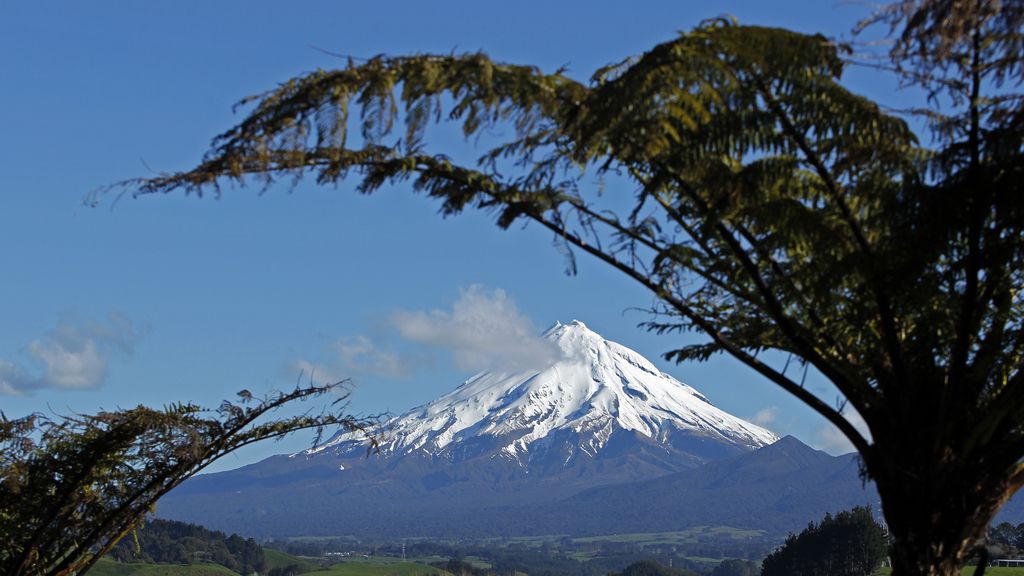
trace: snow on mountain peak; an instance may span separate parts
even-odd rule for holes
[[[449,393],[387,422],[381,451],[386,455],[421,451],[433,456],[445,456],[477,443],[491,445],[496,453],[522,462],[532,446],[558,431],[578,440],[578,450],[594,457],[616,432],[631,431],[664,445],[670,443],[675,435],[682,434],[747,449],[756,448],[776,441],[776,434],[735,417],[713,406],[703,394],[661,371],[642,355],[620,344],[606,340],[577,319],[565,324],[557,322],[541,336],[561,349],[562,355],[541,368],[523,371],[500,370],[479,372]],[[366,448],[353,434],[339,434],[324,444],[305,452],[311,454]]]

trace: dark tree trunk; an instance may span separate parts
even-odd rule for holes
[[[1011,494],[1008,482],[968,458],[956,455],[954,451],[946,451],[943,458],[931,460],[924,454],[915,462],[877,466],[880,470],[872,470],[881,498],[888,529],[893,540],[890,555],[893,566],[893,576],[958,576],[969,554],[984,540],[989,523]]]
[[[953,541],[940,535],[943,527],[939,526],[931,533],[910,532],[901,534],[893,534],[894,542],[890,553],[893,567],[892,576],[959,576],[961,566],[974,544],[975,539],[969,537]]]

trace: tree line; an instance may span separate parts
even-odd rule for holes
[[[141,562],[176,564],[209,563],[217,564],[243,575],[268,573],[268,564],[262,547],[253,539],[245,539],[236,534],[227,535],[198,525],[163,519],[150,519],[142,526],[135,530],[133,537],[122,539],[107,555],[122,562],[143,561]]]
[[[818,523],[811,522],[799,535],[790,534],[783,546],[769,554],[762,562],[761,576],[869,576],[875,573],[885,559],[888,545],[888,537],[885,530],[874,518],[871,507],[856,507],[851,510],[840,512],[834,515],[828,514]]]
[[[1001,557],[1016,558],[1024,553],[1024,522],[1015,526],[1006,521],[991,528],[989,532],[989,544],[994,547],[993,552]]]

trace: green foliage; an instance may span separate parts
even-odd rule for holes
[[[1016,558],[1020,556],[1024,550],[1024,523],[1014,526],[1006,521],[989,529],[989,542],[990,546],[994,546],[997,550],[990,554],[990,558]]]
[[[477,567],[470,563],[457,558],[452,558],[445,562],[432,563],[432,565],[442,569],[454,576],[488,576],[494,574],[487,569]]]
[[[380,57],[296,78],[274,90],[242,102],[253,109],[241,123],[215,139],[204,160],[192,170],[121,184],[139,193],[220,191],[220,184],[256,177],[264,184],[311,175],[323,185],[354,177],[361,193],[409,180],[413,188],[440,200],[445,215],[473,207],[494,211],[502,228],[524,219],[551,230],[560,243],[601,260],[646,287],[657,299],[652,331],[699,331],[708,341],[669,352],[668,357],[682,362],[727,353],[806,403],[843,432],[860,452],[866,472],[875,479],[896,545],[895,563],[908,573],[954,573],[997,510],[1024,482],[1024,201],[1024,97],[1021,92],[1023,14],[1017,1],[905,0],[882,10],[873,20],[900,32],[891,54],[893,65],[909,82],[925,87],[933,97],[922,110],[937,131],[936,148],[924,147],[904,121],[841,85],[847,48],[820,37],[714,19],[635,58],[600,69],[588,83],[529,67],[497,63],[483,55]],[[446,121],[458,123],[466,135],[488,144],[476,164],[462,165],[427,147],[426,125]],[[589,185],[594,175],[621,174],[633,184],[632,207],[625,208],[621,193],[603,194]],[[813,367],[844,395],[836,405],[814,395],[802,382]],[[796,371],[758,356],[767,349],[798,361]],[[842,413],[848,405],[862,416],[871,434],[857,428]],[[507,125],[515,128],[505,140],[492,141]]]
[[[85,573],[91,576],[238,576],[238,574],[220,565],[199,563],[184,565],[163,565],[139,563],[119,563],[107,558],[102,558]]]
[[[691,571],[682,569],[669,567],[654,561],[639,561],[628,566],[620,572],[611,572],[608,576],[696,576],[696,573]]]
[[[159,410],[144,407],[85,415],[49,417],[39,414],[12,420],[0,415],[0,572],[7,576],[62,576],[85,571],[142,521],[160,497],[221,456],[258,441],[280,437],[299,430],[339,426],[352,430],[365,430],[368,422],[344,415],[341,404],[337,413],[325,411],[261,422],[261,418],[286,404],[327,394],[338,389],[342,383],[323,386],[312,385],[258,399],[246,390],[239,393],[239,403],[225,401],[214,411],[190,404],[176,404]],[[232,551],[224,542],[211,553],[215,562],[228,562]]]
[[[244,539],[235,534],[228,536],[222,532],[209,530],[197,525],[161,519],[149,519],[135,530],[133,539],[122,539],[110,552],[109,556],[120,561],[142,560],[146,562],[176,564],[200,562],[212,562],[244,575],[256,573],[267,573],[268,563],[260,546],[252,539]]]
[[[760,567],[755,563],[747,560],[733,559],[728,559],[723,561],[713,569],[710,576],[758,576],[762,573]]]
[[[115,561],[109,558],[101,559],[89,569],[87,573],[91,576],[130,576],[142,566],[138,564],[126,564]]]
[[[949,151],[969,152],[969,148],[958,147],[955,143],[975,139],[983,125],[990,139],[995,133],[1019,131],[1019,114],[1021,102],[1020,88],[1024,61],[1024,9],[1016,2],[925,0],[898,0],[859,24],[861,28],[880,23],[887,24],[895,37],[890,49],[891,63],[907,84],[926,89],[932,102],[944,99],[944,109],[919,109],[914,111],[928,119],[936,136],[950,144]]]
[[[305,572],[306,572],[301,564],[296,563],[275,567],[266,572],[267,576],[296,576]]]
[[[411,562],[344,562],[331,566],[323,571],[317,572],[317,576],[447,576],[446,572],[438,568],[422,564]]]
[[[762,576],[790,576],[796,574],[807,576],[870,576],[878,570],[886,556],[887,540],[884,529],[875,521],[870,508],[857,507],[849,511],[840,512],[834,516],[827,514],[819,524],[812,523],[798,535],[790,535],[784,545],[767,556],[762,563]]]
[[[317,564],[308,560],[301,558],[276,550],[265,548],[263,550],[265,559],[269,570],[267,576],[286,576],[313,571],[319,568]]]

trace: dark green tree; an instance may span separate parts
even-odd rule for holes
[[[355,179],[363,194],[402,181],[440,201],[445,216],[470,208],[492,210],[502,228],[523,220],[548,228],[563,245],[596,258],[642,284],[656,299],[650,330],[704,333],[708,340],[668,353],[675,361],[700,360],[725,352],[801,400],[840,429],[860,452],[865,472],[876,481],[894,544],[894,574],[955,574],[1001,505],[1024,484],[1024,298],[1024,178],[1021,82],[1023,9],[1020,1],[907,0],[889,7],[871,21],[891,24],[895,41],[888,65],[932,96],[922,110],[935,132],[927,146],[906,122],[842,86],[845,48],[823,37],[715,20],[632,59],[600,69],[589,83],[531,67],[496,63],[482,54],[374,58],[294,78],[273,91],[242,101],[254,109],[236,126],[217,137],[202,163],[185,172],[121,184],[139,193],[220,191],[221,184],[313,176],[320,185]],[[460,164],[428,148],[427,125],[455,121],[485,149],[477,163]],[[845,397],[835,405],[802,386],[809,368],[831,381]],[[621,175],[633,189],[629,199],[591,184],[607,174]],[[844,407],[859,412],[871,434],[860,431],[844,415]]]
[[[747,560],[735,559],[726,559],[717,565],[711,572],[711,576],[759,576],[761,573],[760,567],[755,563]]]
[[[998,525],[991,528],[989,532],[988,539],[989,545],[994,547],[994,552],[998,558],[1013,558],[1018,557],[1022,548],[1024,548],[1024,523],[1018,524],[1016,527],[1007,522],[1003,522]]]
[[[276,567],[267,572],[267,576],[297,576],[304,572],[301,565],[295,564],[290,565]]]
[[[841,512],[834,516],[827,514],[819,524],[812,523],[798,535],[790,534],[784,545],[767,556],[762,563],[761,576],[869,576],[875,573],[885,559],[887,544],[885,531],[874,519],[870,508],[857,507],[852,510]]]
[[[239,402],[223,402],[215,411],[188,404],[177,404],[161,409],[140,407],[88,415],[60,416],[33,415],[13,420],[0,415],[0,574],[7,576],[66,576],[83,573],[140,523],[159,498],[220,457],[255,442],[277,438],[301,430],[317,430],[337,426],[355,431],[364,431],[373,423],[345,415],[341,398],[332,406],[337,409],[274,419],[263,418],[284,405],[336,392],[342,384],[310,385],[258,399],[247,391],[239,392]],[[217,561],[239,564],[223,541],[218,541]],[[190,557],[190,550],[178,542],[176,555]],[[239,540],[239,548],[246,548],[245,541]]]
[[[122,561],[135,561],[140,560],[148,562],[178,564],[194,561],[216,562],[243,575],[267,572],[267,563],[263,549],[252,539],[244,539],[236,534],[229,535],[193,524],[149,517],[133,531],[132,537],[120,540],[108,553],[109,557]],[[219,550],[214,550],[214,543],[221,543],[227,550],[226,561],[220,562],[224,555],[218,556]]]
[[[696,576],[696,573],[688,570],[670,567],[655,561],[643,560],[629,565],[620,572],[611,572],[608,576]]]

